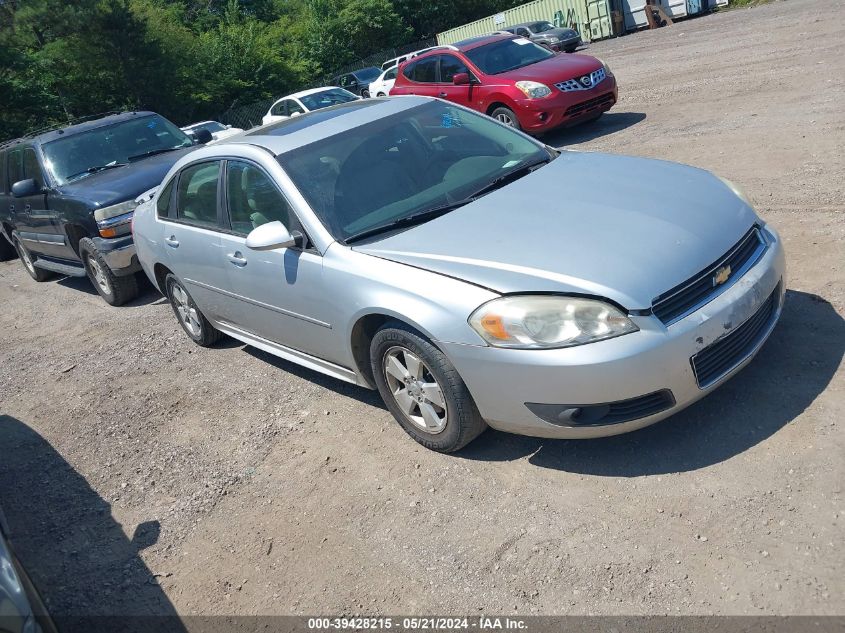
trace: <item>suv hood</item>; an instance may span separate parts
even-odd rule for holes
[[[505,79],[510,81],[531,80],[550,85],[556,82],[577,77],[588,74],[601,68],[602,64],[599,60],[591,56],[574,53],[572,54],[560,54],[527,66],[492,76],[498,79]]]
[[[669,162],[603,154],[565,151],[548,165],[472,203],[429,222],[368,244],[354,245],[354,250],[457,278],[504,294],[526,292],[579,293],[608,298],[631,310],[650,308],[653,298],[679,284],[718,260],[758,221],[755,212],[709,171]]]
[[[152,188],[158,186],[171,167],[183,156],[202,146],[192,146],[156,155],[130,163],[126,166],[103,171],[59,187],[61,193],[88,202],[95,207],[103,207],[133,199]]]
[[[541,33],[536,34],[536,38],[546,38],[552,36],[562,39],[568,39],[573,37],[578,34],[571,29],[558,27]]]

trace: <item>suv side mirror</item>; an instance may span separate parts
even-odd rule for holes
[[[199,144],[206,144],[212,141],[213,137],[210,131],[204,128],[202,128],[195,131],[193,135],[195,140]]]
[[[248,235],[245,243],[248,248],[255,250],[271,250],[279,248],[288,248],[297,245],[300,240],[289,232],[282,222],[278,221],[274,221],[262,225],[252,230]]]
[[[467,85],[471,83],[469,73],[456,73],[453,77],[453,85]]]
[[[30,178],[16,182],[12,186],[12,195],[16,198],[26,197],[38,194],[42,192],[42,190],[34,179]]]

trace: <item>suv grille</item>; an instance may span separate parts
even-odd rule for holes
[[[766,334],[778,307],[781,287],[779,283],[774,291],[756,313],[739,326],[692,357],[691,361],[698,385],[702,389],[712,384],[739,364],[744,361]]]
[[[570,79],[554,84],[558,89],[564,92],[568,92],[591,89],[603,81],[606,77],[606,72],[604,68],[599,69],[581,77]]]
[[[715,298],[742,276],[756,262],[766,249],[766,245],[760,233],[759,228],[755,226],[733,247],[723,257],[700,273],[653,300],[652,305],[653,313],[667,326],[679,320]],[[717,283],[716,277],[720,271],[728,272],[728,280]]]

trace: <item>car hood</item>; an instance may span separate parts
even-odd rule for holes
[[[499,79],[505,79],[510,81],[531,80],[543,83],[551,83],[581,76],[599,69],[603,66],[600,61],[594,57],[580,54],[554,55],[539,62],[493,76]]]
[[[758,221],[753,209],[738,198],[724,183],[707,171],[670,162],[594,153],[565,152],[546,166],[447,215],[380,240],[354,246],[354,250],[454,277],[504,294],[526,292],[575,293],[606,297],[631,310],[650,308],[653,298],[685,281],[720,258]]]
[[[103,171],[62,186],[58,188],[62,194],[84,200],[95,207],[103,207],[134,199],[142,193],[158,185],[173,165],[183,156],[202,146],[198,145],[157,155],[141,160],[135,161],[125,166]]]
[[[555,28],[538,34],[537,35],[538,38],[546,38],[552,36],[563,39],[571,38],[578,33],[570,29],[564,28]]]

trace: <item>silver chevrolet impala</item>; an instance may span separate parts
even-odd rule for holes
[[[784,292],[784,255],[779,238],[731,183],[702,170],[673,163],[621,156],[556,150],[478,113],[435,99],[404,97],[351,102],[267,126],[184,156],[134,214],[134,233],[139,260],[150,279],[168,298],[183,329],[198,345],[212,345],[223,334],[314,370],[379,391],[397,422],[418,442],[437,451],[456,451],[489,427],[542,437],[591,438],[635,430],[674,414],[719,386],[747,364],[768,338],[780,315]]]

